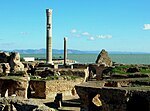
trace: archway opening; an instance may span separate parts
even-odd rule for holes
[[[138,95],[133,95],[129,100],[127,103],[127,111],[149,111],[149,107],[148,100],[145,98]]]

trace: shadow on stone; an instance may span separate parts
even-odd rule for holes
[[[127,104],[127,111],[149,111],[149,104],[146,98],[142,97],[138,95],[133,95],[129,100]]]
[[[70,100],[63,100],[62,103],[62,107],[60,108],[58,108],[54,102],[43,103],[45,104],[45,105],[51,108],[54,108],[59,110],[60,111],[76,111],[72,109],[75,107],[78,107],[79,109],[80,105],[80,99],[72,99]]]

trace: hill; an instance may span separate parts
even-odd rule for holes
[[[42,48],[44,49],[32,49],[18,50],[14,50],[12,51],[18,52],[22,54],[45,54],[46,53],[46,49]],[[98,51],[83,51],[71,49],[68,49],[68,54],[93,54],[91,53],[96,54],[100,52]],[[51,51],[55,54],[63,54],[64,52],[64,50],[54,49]]]
[[[19,52],[21,54],[45,54],[46,53],[46,49],[42,48],[43,49],[27,49],[17,50],[19,49],[13,50],[9,50],[9,52],[13,52],[11,51],[15,52]],[[85,51],[70,49],[68,49],[68,54],[99,54],[101,50],[97,51]],[[121,51],[108,51],[109,54],[150,54],[150,53],[144,52],[135,52]],[[53,49],[52,52],[53,50],[53,54],[63,54],[64,52],[64,50],[60,49]]]

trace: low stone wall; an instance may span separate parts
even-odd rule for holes
[[[37,68],[34,72],[33,70],[34,75],[33,73],[32,75],[44,77],[50,76],[54,76],[57,72],[58,74],[59,72],[60,76],[75,76],[84,78],[86,81],[89,76],[89,70],[87,69],[66,69],[68,68],[60,69],[47,69],[43,67],[44,68],[41,67],[39,68]]]
[[[86,81],[89,75],[89,70],[87,69],[70,69],[66,68],[58,69],[46,69],[43,67],[42,69],[41,67],[36,70],[34,74],[37,76],[40,76],[46,79],[44,80],[30,80],[29,84],[28,93],[28,97],[35,98],[54,98],[57,93],[62,93],[64,97],[65,96],[68,96],[76,93],[74,86],[81,83]],[[57,76],[57,79],[59,80],[45,80],[51,76]]]
[[[86,69],[88,66],[89,68],[88,64],[73,64],[73,68],[80,69]]]
[[[47,81],[46,84],[46,94],[48,98],[51,98],[56,97],[54,96],[58,93],[62,93],[64,97],[65,96],[70,96],[76,94],[75,87],[74,89],[75,85],[82,83],[84,80],[83,78],[79,78],[81,79],[71,80],[61,80]]]
[[[43,99],[50,98],[54,98],[57,93],[62,93],[64,97],[65,96],[70,96],[74,94],[76,94],[76,92],[74,88],[74,86],[83,82],[85,80],[82,78],[77,78],[79,79],[71,80],[56,80],[44,81],[32,80],[29,82],[30,86],[29,84],[31,94],[29,94],[30,97],[39,98],[45,98]]]
[[[85,81],[88,79],[89,75],[89,70],[87,69],[61,69],[57,70],[59,71],[61,75],[70,76],[75,76],[84,78],[84,82]]]

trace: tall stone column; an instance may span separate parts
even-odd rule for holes
[[[53,64],[52,59],[52,9],[46,9],[47,23],[47,27],[46,25],[47,30],[46,39],[46,60],[47,64]]]
[[[64,65],[68,64],[67,63],[67,38],[65,36],[64,41]]]

